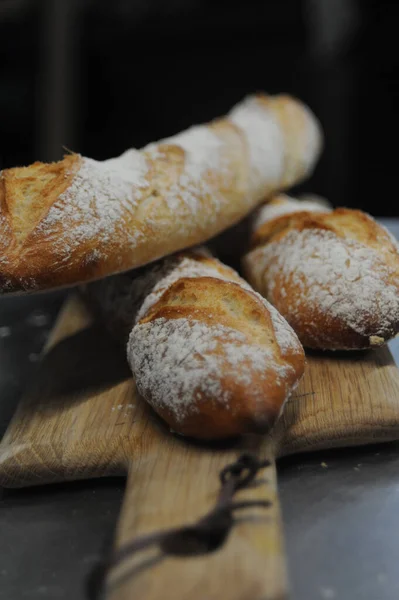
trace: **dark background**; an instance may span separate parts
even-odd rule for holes
[[[26,164],[37,160],[58,160],[66,148],[100,159],[116,155],[131,146],[138,146],[224,113],[245,95],[258,90],[293,93],[308,103],[321,120],[326,136],[325,152],[312,180],[303,186],[304,190],[326,195],[333,203],[362,208],[379,216],[396,216],[398,212],[396,196],[399,84],[398,16],[397,0],[170,0],[0,0],[0,137],[1,141],[0,168]]]
[[[262,0],[40,0],[0,0],[0,168],[62,157],[63,146],[101,160],[226,112],[243,96],[254,91],[291,92],[307,102],[321,120],[326,136],[325,152],[312,178],[302,189],[328,196],[334,203],[363,208],[379,216],[398,216],[397,190],[399,115],[399,87],[398,0]],[[399,443],[395,444],[293,457],[279,462],[278,473],[293,600],[398,600],[399,586],[397,525],[399,508]],[[109,547],[123,495],[124,481],[107,479],[0,492],[0,600],[86,600],[85,583],[92,569]],[[28,297],[2,299],[0,303],[0,437],[4,431],[28,382],[34,377],[40,353],[64,297],[64,291]],[[399,364],[399,347],[396,339],[396,360]]]

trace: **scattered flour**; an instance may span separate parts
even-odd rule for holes
[[[129,317],[129,323],[137,322],[147,314],[150,309],[161,297],[165,290],[181,278],[189,278],[212,277],[226,281],[232,281],[252,293],[263,304],[270,314],[277,341],[282,351],[298,348],[299,341],[295,333],[286,321],[269,302],[252,288],[246,281],[239,277],[235,271],[213,259],[215,266],[204,263],[183,255],[178,255],[164,260],[148,270],[146,274],[131,283],[131,288],[125,296],[130,306],[134,306],[135,317]],[[192,253],[204,256],[209,256],[208,252],[202,248],[196,248]],[[141,306],[137,312],[138,303],[130,301],[136,294],[140,296]],[[216,267],[220,264],[222,272]]]
[[[131,149],[119,157],[100,162],[89,158],[82,158],[82,163],[71,184],[68,188],[51,207],[47,215],[39,226],[39,230],[48,237],[54,235],[53,243],[60,246],[67,261],[70,255],[80,244],[92,242],[98,250],[112,238],[123,221],[126,212],[134,212],[143,191],[148,185],[146,177],[148,169],[146,160],[141,152]],[[132,231],[129,240],[133,247],[137,240],[137,232]],[[65,220],[68,226],[60,227]],[[61,229],[62,235],[58,236]]]
[[[251,170],[251,191],[257,195],[264,193],[265,185],[276,186],[281,182],[284,172],[284,138],[279,124],[274,115],[272,110],[268,110],[256,97],[249,97],[233,108],[229,115],[230,120],[240,128],[244,134],[248,144]]]
[[[235,281],[233,272],[233,276],[229,277],[214,267],[205,263],[184,256],[176,259],[165,259],[165,275],[158,280],[151,292],[146,297],[137,315],[136,322],[148,313],[149,309],[159,300],[162,295],[170,286],[181,278],[212,277],[228,281]]]
[[[228,406],[230,396],[228,390],[224,390],[221,383],[221,373],[226,377],[231,377],[245,385],[251,385],[254,372],[262,379],[273,375],[276,379],[277,385],[285,386],[284,378],[291,367],[287,365],[282,366],[275,363],[271,351],[265,348],[248,344],[245,334],[220,325],[211,327],[203,322],[183,318],[171,320],[159,318],[151,322],[136,325],[131,334],[128,345],[128,358],[135,376],[138,389],[143,396],[150,399],[154,407],[170,409],[177,420],[181,420],[188,414],[198,411],[195,401],[205,396]]]
[[[181,278],[206,277],[211,277],[236,283],[253,294],[263,304],[270,314],[277,341],[282,351],[298,348],[299,341],[295,333],[287,322],[265,298],[253,290],[253,288],[232,269],[221,263],[216,259],[212,259],[215,266],[207,264],[185,256],[178,256],[165,259],[160,265],[149,270],[147,274],[142,277],[140,281],[135,280],[134,285],[137,294],[140,290],[140,297],[144,299],[142,304],[135,318],[136,323],[147,314],[150,309],[161,297],[165,290]],[[203,248],[197,248],[192,251],[201,256],[210,256],[209,252]],[[217,264],[221,265],[222,271],[218,271]]]
[[[298,350],[300,346],[300,342],[295,332],[288,323],[274,307],[261,296],[257,294],[264,302],[266,307],[269,311],[278,345],[283,352]]]
[[[149,145],[144,150],[151,154],[153,159],[161,154],[160,145],[176,145],[183,149],[185,154],[184,168],[179,180],[170,187],[163,196],[172,212],[181,209],[181,201],[186,206],[195,222],[198,217],[204,218],[202,208],[205,195],[213,202],[214,216],[216,217],[220,209],[220,190],[210,184],[209,175],[214,173],[220,178],[229,174],[226,152],[224,152],[224,142],[212,130],[204,126],[195,126],[179,134]]]
[[[219,263],[215,260],[215,267],[183,255],[162,261],[163,268],[157,270],[159,277],[151,293],[147,296],[136,317],[136,325],[130,335],[128,346],[128,358],[140,392],[158,407],[167,407],[174,412],[176,418],[180,419],[195,408],[194,398],[199,400],[202,394],[213,397],[217,402],[228,403],[229,395],[221,386],[221,373],[249,387],[253,381],[255,372],[260,379],[276,377],[276,385],[285,386],[285,377],[292,368],[266,347],[251,343],[244,334],[234,329],[218,325],[211,326],[193,318],[189,320],[185,318],[169,320],[159,318],[145,324],[138,322],[159,299],[165,290],[182,277],[199,277],[210,276],[237,283],[254,295],[269,311],[278,344],[282,352],[292,349],[298,351],[300,345],[297,337],[288,324],[268,302],[258,294],[232,270],[224,267],[222,274],[217,267]],[[203,255],[203,249],[197,249],[193,251]],[[291,391],[284,388],[285,396]],[[169,268],[164,268],[169,263]]]
[[[146,147],[145,150],[157,149],[159,145],[167,144],[171,144],[179,146],[185,151],[185,162],[184,173],[189,179],[200,180],[207,170],[217,170],[221,165],[221,151],[223,147],[223,142],[213,131],[205,126],[194,126],[183,132]]]
[[[319,203],[305,200],[299,201],[286,195],[281,195],[282,201],[274,202],[262,206],[256,213],[253,223],[254,231],[263,224],[281,216],[305,211],[321,213],[332,212],[327,207],[322,205]]]
[[[215,402],[228,403],[230,394],[221,385],[221,373],[248,387],[253,383],[254,377],[259,380],[274,378],[275,384],[282,386],[282,395],[287,396],[291,390],[286,389],[286,377],[292,368],[279,353],[270,348],[253,343],[242,333],[234,329],[218,325],[209,325],[192,317],[167,320],[159,317],[148,323],[139,322],[173,283],[184,277],[202,278],[207,276],[237,283],[255,297],[269,312],[276,338],[282,354],[288,350],[298,351],[300,347],[298,339],[288,324],[270,304],[233,271],[216,260],[210,264],[195,258],[211,255],[203,248],[192,249],[193,257],[183,253],[175,255],[148,267],[138,276],[133,272],[91,284],[106,316],[106,320],[112,327],[114,322],[122,323],[125,337],[130,332],[128,347],[128,359],[136,380],[139,391],[156,407],[168,407],[178,420],[194,409],[202,394],[214,398]]]
[[[373,333],[385,338],[394,323],[399,320],[399,276],[389,265],[382,261],[376,251],[354,240],[340,238],[331,231],[321,230],[292,230],[281,240],[267,244],[253,252],[253,262],[257,280],[263,280],[267,287],[269,299],[274,302],[274,292],[277,280],[284,288],[284,281],[296,287],[300,293],[286,298],[287,314],[295,315],[305,305],[312,306],[323,314],[338,318],[360,335],[367,335],[369,324],[377,322],[381,326]],[[395,285],[388,283],[391,277],[396,278]]]

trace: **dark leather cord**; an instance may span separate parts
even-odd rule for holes
[[[113,552],[111,556],[98,565],[91,575],[88,586],[88,596],[90,600],[98,600],[108,573],[125,561],[129,557],[155,544],[164,555],[185,556],[195,556],[215,551],[223,545],[227,538],[234,523],[234,511],[252,507],[268,507],[272,504],[267,500],[261,500],[234,502],[233,497],[238,490],[249,486],[254,481],[259,470],[271,464],[268,460],[259,460],[256,456],[249,454],[242,454],[236,462],[226,466],[220,473],[221,489],[215,506],[203,517],[194,524],[162,531],[157,531],[147,535],[140,536]]]

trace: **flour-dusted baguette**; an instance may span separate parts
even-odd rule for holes
[[[148,268],[137,278],[134,271],[85,286],[86,292],[114,333],[128,340],[127,350],[128,358],[139,392],[174,431],[191,437],[208,439],[223,438],[249,432],[262,432],[268,430],[279,416],[285,401],[303,374],[304,366],[304,353],[296,335],[278,312],[233,271],[200,249],[190,252],[180,253]]]
[[[0,292],[31,291],[85,282],[134,268],[181,249],[203,242],[242,219],[265,197],[306,177],[313,168],[321,147],[321,132],[317,121],[311,112],[298,101],[287,96],[272,97],[260,95],[249,98],[234,108],[227,117],[206,125],[194,127],[173,137],[148,146],[141,151],[130,149],[119,157],[101,162],[73,154],[54,164],[35,163],[28,167],[4,170],[0,175]]]
[[[361,349],[381,345],[399,332],[399,254],[398,245],[389,232],[368,215],[360,211],[343,208],[332,210],[320,203],[300,201],[282,195],[259,210],[255,219],[252,240],[253,249],[245,256],[243,263],[246,276],[253,286],[273,304],[292,326],[305,347],[327,349]]]

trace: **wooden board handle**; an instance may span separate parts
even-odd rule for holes
[[[237,520],[224,544],[220,549],[208,554],[190,557],[165,556],[157,547],[136,554],[111,573],[108,579],[106,597],[113,600],[130,600],[136,598],[155,600],[170,598],[177,600],[261,600],[281,600],[286,597],[286,575],[274,460],[270,465],[259,472],[256,485],[236,493],[234,500],[269,500],[272,507],[252,507],[235,514]],[[124,503],[117,531],[116,546],[120,546],[143,534],[194,523],[214,506],[220,489],[219,473],[226,465],[236,461],[241,451],[212,451],[191,446],[171,437],[167,441],[148,450],[131,463]],[[271,459],[270,445],[263,444],[260,456]]]

